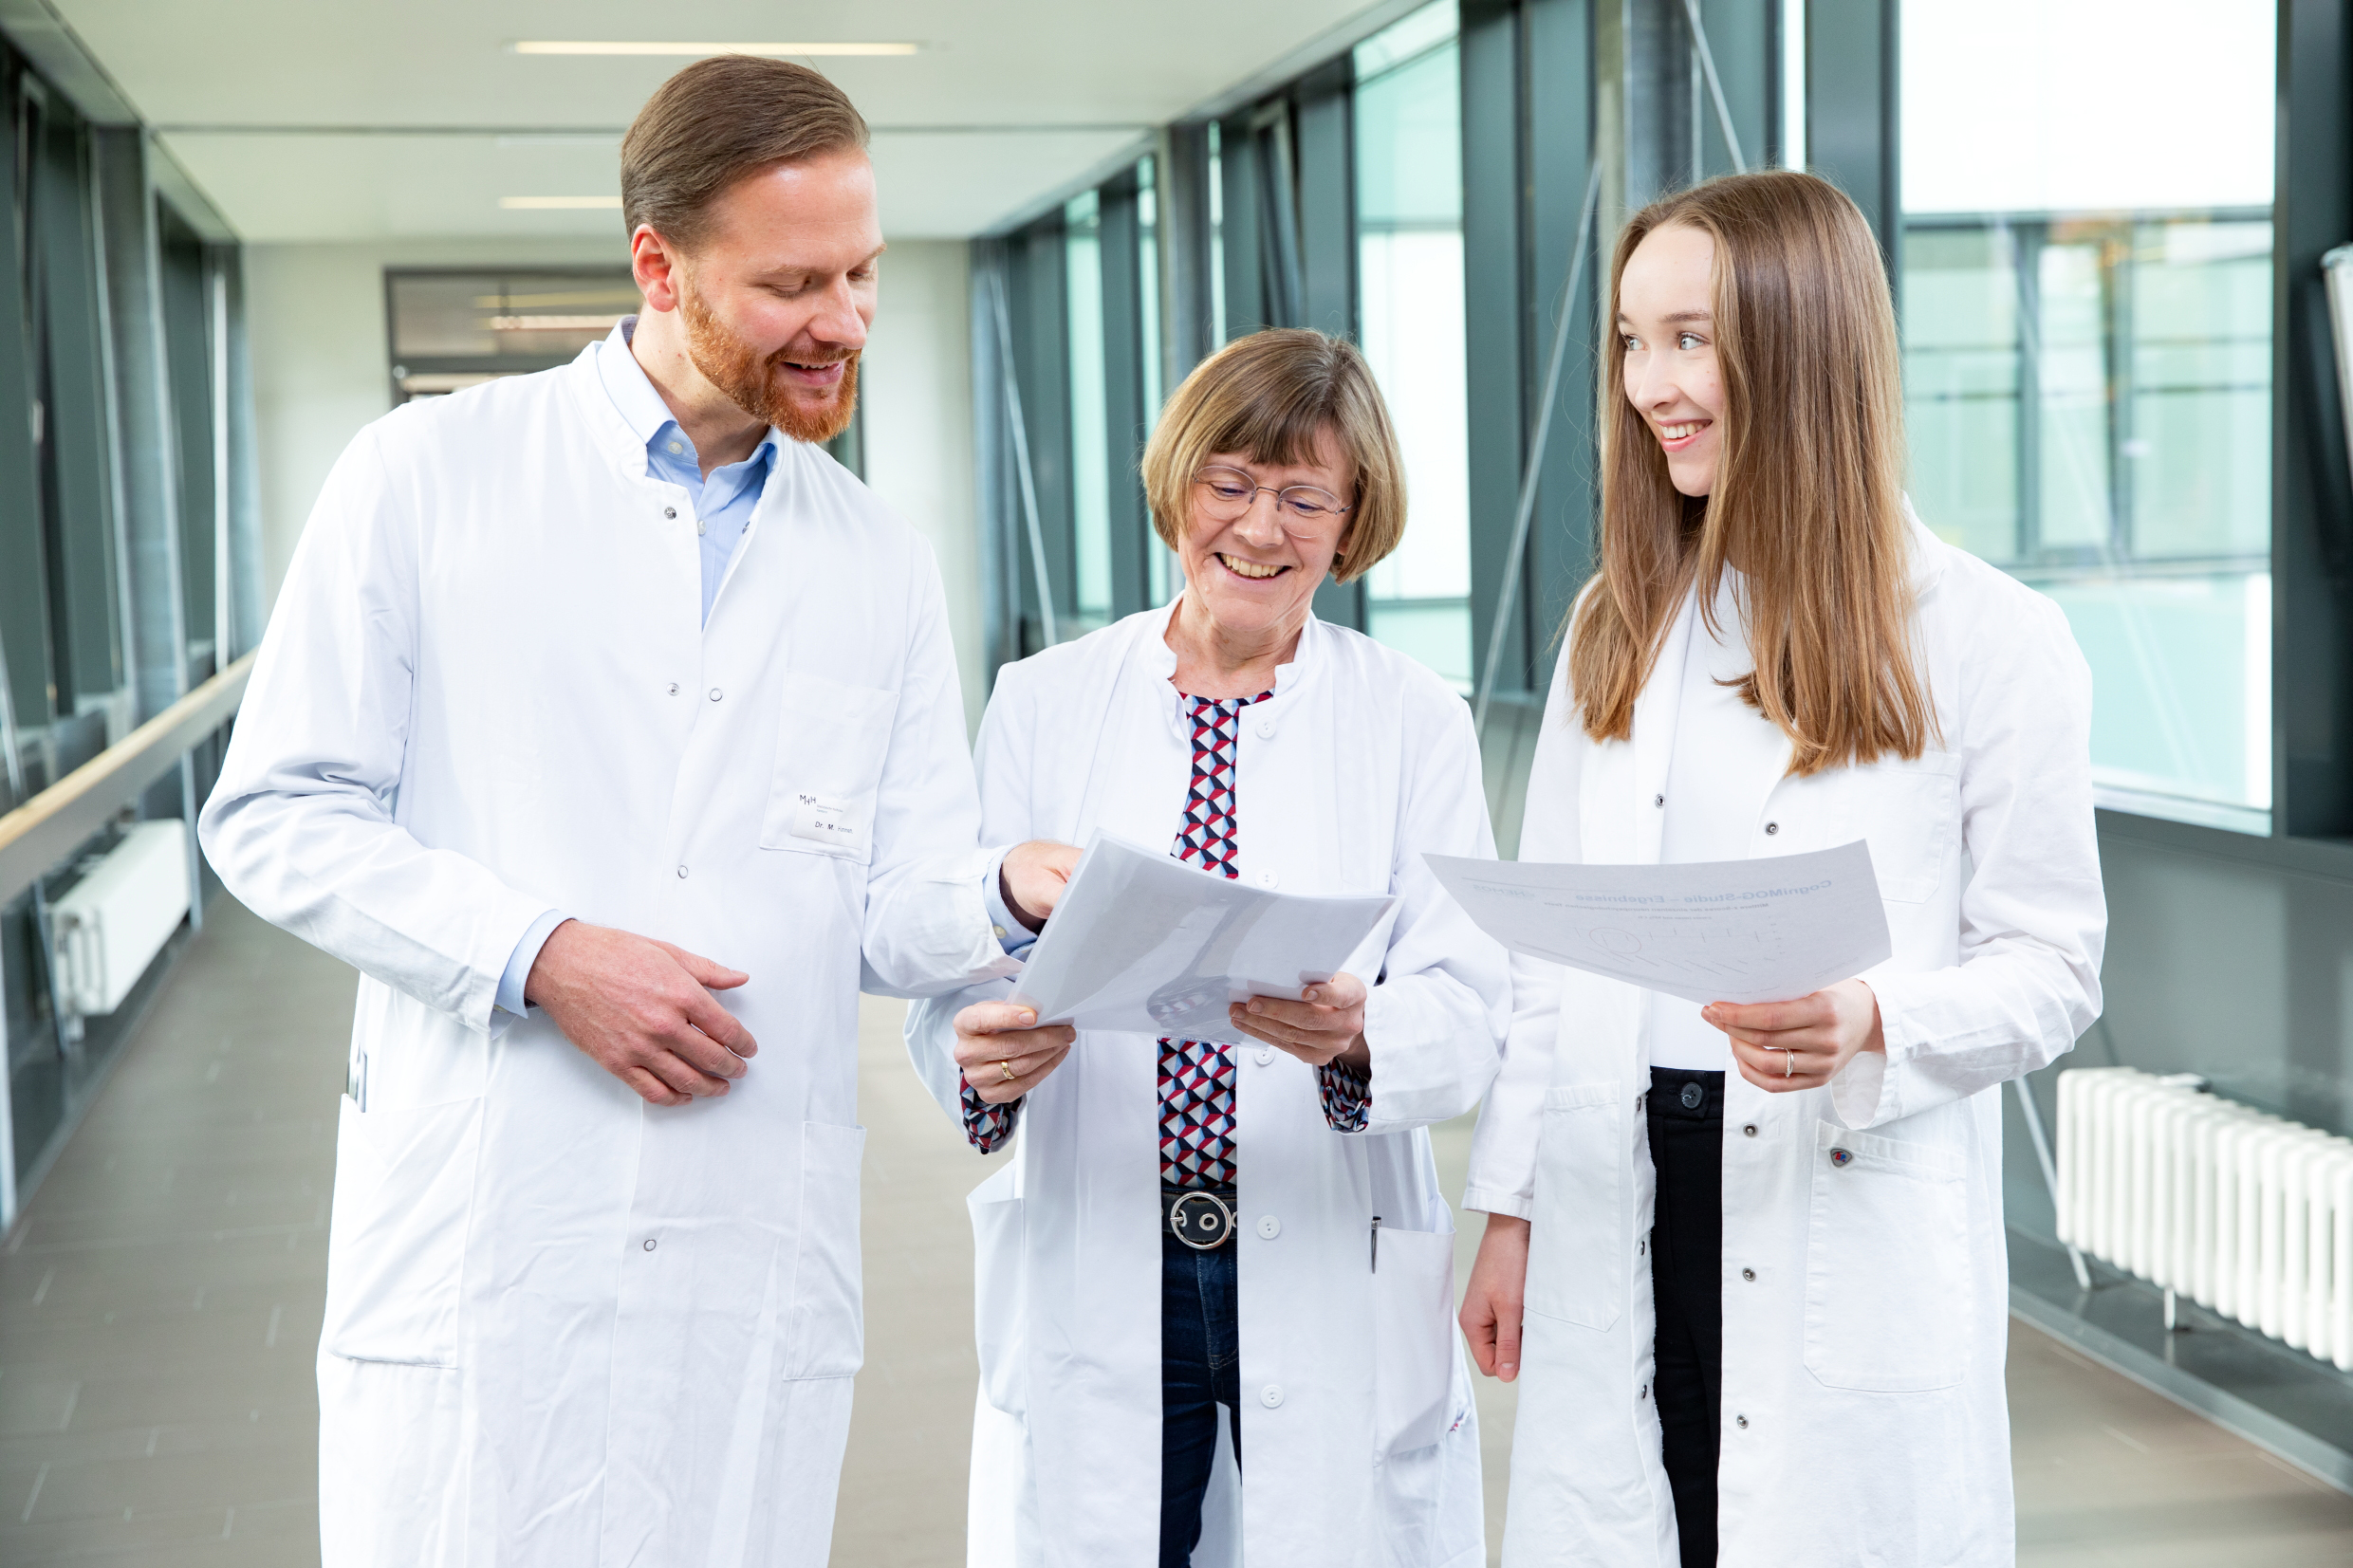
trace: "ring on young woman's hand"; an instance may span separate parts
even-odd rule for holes
[[[1017,1076],[1007,1060],[1001,1060],[998,1063],[1000,1068],[1002,1080],[1007,1082],[1013,1081]]]
[[[1793,1053],[1790,1048],[1782,1048],[1785,1059],[1785,1079],[1793,1074]]]

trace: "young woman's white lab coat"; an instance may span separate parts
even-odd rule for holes
[[[1476,747],[1466,704],[1426,669],[1360,635],[1311,619],[1271,698],[1245,709],[1237,772],[1238,865],[1246,881],[1299,893],[1395,893],[1400,907],[1345,968],[1367,983],[1373,1099],[1366,1130],[1343,1136],[1326,1126],[1312,1068],[1269,1046],[1237,1047],[1238,1325],[1245,1478],[1236,1519],[1230,1466],[1221,1456],[1195,1562],[1436,1567],[1484,1562],[1477,1434],[1464,1362],[1451,1319],[1454,1235],[1424,1128],[1475,1106],[1493,1075],[1508,1007],[1507,959],[1438,888],[1421,855],[1491,856]],[[1026,1098],[1014,1158],[973,1194],[983,1383],[972,1474],[971,1562],[1087,1568],[1155,1561],[1160,1485],[1161,1259],[1156,1045],[1151,1036],[1084,1032],[1061,1067]],[[1191,772],[1164,609],[1145,612],[1002,671],[978,748],[985,834],[1084,843],[1098,831],[1157,847],[1174,840]],[[960,1122],[951,1020],[963,1003],[1006,992],[1003,985],[918,1005],[908,1024],[911,1051],[934,1096]],[[1369,1247],[1373,1216],[1381,1216],[1377,1270]]]
[[[2004,1379],[2007,1313],[1999,1085],[2059,1057],[2097,1015],[2105,913],[2092,821],[2088,673],[2056,605],[1913,524],[1918,641],[1943,734],[1920,759],[1756,781],[1751,856],[1784,855],[1868,839],[1893,941],[1893,958],[1863,974],[1879,1000],[1887,1054],[1861,1054],[1826,1087],[1775,1096],[1726,1072],[1719,1552],[1723,1568],[1989,1568],[2013,1560],[2013,1516]],[[1677,1563],[1676,1525],[1650,1391],[1654,1316],[1648,1248],[1654,1184],[1640,1100],[1649,1080],[1646,991],[1558,966],[1514,960],[1514,1016],[1504,1066],[1479,1126],[1465,1207],[1531,1218],[1524,1345],[1504,1559],[1511,1568]],[[1687,601],[1638,701],[1631,742],[1592,743],[1582,730],[1561,659],[1530,779],[1520,857],[1540,862],[1657,862],[1686,649],[1696,615]]]
[[[335,467],[301,540],[202,829],[208,854],[242,902],[361,969],[350,1097],[342,1102],[320,1373],[323,1548],[327,1568],[661,1563],[768,1568],[823,1565],[862,1342],[855,1043],[858,989],[942,990],[1013,968],[991,937],[978,884],[985,866],[943,598],[928,547],[823,452],[787,440],[705,625],[694,510],[684,488],[647,477],[645,449],[604,393],[592,356],[559,369],[404,408],[364,430]],[[723,999],[762,1048],[725,1098],[649,1107],[539,1015],[493,1012],[499,977],[518,941],[547,908],[676,943],[752,975]]]

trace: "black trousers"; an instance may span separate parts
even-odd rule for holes
[[[1657,1315],[1654,1388],[1661,1426],[1663,1462],[1673,1493],[1684,1568],[1707,1568],[1717,1561],[1717,1478],[1721,1374],[1722,1156],[1724,1073],[1654,1068],[1646,1106],[1650,1152],[1658,1179],[1650,1253]]]

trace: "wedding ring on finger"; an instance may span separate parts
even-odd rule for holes
[[[1002,1081],[1010,1082],[1014,1080],[1017,1075],[1010,1065],[1009,1060],[1000,1060],[999,1064]]]
[[[1785,1079],[1793,1074],[1793,1052],[1788,1048],[1782,1048],[1785,1059]]]

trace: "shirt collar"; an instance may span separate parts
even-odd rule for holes
[[[597,366],[602,387],[631,431],[649,447],[668,429],[676,423],[667,405],[632,352],[629,340],[638,319],[635,315],[623,318],[598,348]],[[756,459],[771,455],[776,447],[776,432],[770,427],[752,454]]]

